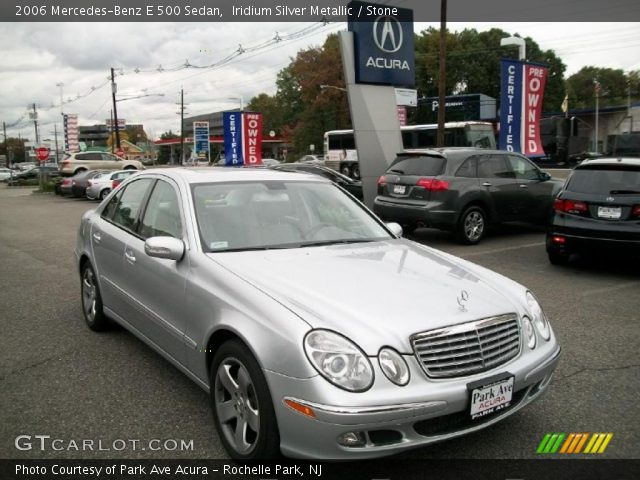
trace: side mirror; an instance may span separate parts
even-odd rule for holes
[[[403,230],[401,225],[395,222],[385,223],[386,226],[392,233],[398,237],[402,237],[403,233]]]
[[[185,250],[185,246],[183,241],[174,237],[162,236],[148,238],[145,242],[144,249],[146,254],[151,257],[173,260],[177,261],[181,260],[184,255]]]
[[[541,172],[540,177],[541,181],[547,181],[551,179],[552,178],[550,174],[546,172]]]

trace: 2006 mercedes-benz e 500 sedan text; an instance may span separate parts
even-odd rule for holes
[[[510,415],[540,396],[549,384],[561,352],[553,331],[534,294],[515,282],[477,265],[399,237],[401,230],[397,224],[383,224],[359,202],[335,184],[315,175],[254,169],[175,169],[142,172],[128,179],[93,210],[83,215],[75,252],[81,280],[81,299],[86,322],[92,330],[104,330],[111,319],[134,333],[210,393],[214,420],[224,446],[234,459],[269,458],[282,453],[291,457],[350,459],[381,456],[455,437],[484,428]]]

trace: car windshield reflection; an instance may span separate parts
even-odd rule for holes
[[[257,181],[203,184],[196,184],[192,188],[198,226],[203,249],[208,252],[220,252],[293,248],[387,240],[393,238],[385,228],[357,203],[332,184],[327,183],[294,181],[290,182],[274,181]]]

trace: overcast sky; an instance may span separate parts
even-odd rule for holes
[[[56,84],[63,83],[64,112],[78,114],[81,126],[102,123],[110,116],[111,96],[108,78],[111,66],[117,69],[118,98],[143,95],[151,96],[118,102],[118,116],[130,123],[143,123],[148,134],[156,138],[169,129],[179,132],[179,109],[180,89],[184,88],[188,116],[239,107],[241,96],[245,104],[260,92],[274,93],[276,73],[288,64],[298,50],[322,44],[327,34],[345,29],[347,24],[245,23],[175,23],[0,23],[0,44],[2,48],[2,66],[0,70],[0,121],[6,122],[8,136],[34,138],[34,128],[27,115],[27,106],[35,102],[38,108],[41,138],[53,137],[54,122],[60,128],[60,88]],[[472,24],[450,23],[449,30],[460,30],[465,27],[485,30],[494,27],[533,38],[544,49],[554,49],[567,66],[567,77],[586,65],[634,70],[640,68],[640,23],[478,23]],[[241,44],[246,51],[223,66],[213,68],[170,70],[188,62],[192,65],[211,65],[234,54]],[[417,32],[431,24],[416,24]],[[276,34],[283,40],[272,45]]]

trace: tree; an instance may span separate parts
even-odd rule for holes
[[[1,154],[6,155],[7,162],[12,164],[26,161],[25,150],[25,139],[12,137],[8,137],[5,142],[0,143],[0,150]]]
[[[632,100],[637,99],[640,88],[640,71],[632,71],[627,74],[621,69],[602,68],[591,66],[586,66],[568,78],[566,83],[569,96],[569,108],[595,108],[595,80],[600,84],[600,94],[599,103],[600,107],[619,105],[625,105],[630,95]]]
[[[446,95],[482,93],[500,100],[500,58],[517,58],[517,50],[500,47],[500,40],[513,35],[495,28],[481,33],[474,29],[466,29],[460,32],[447,32],[446,38],[447,52],[447,64]],[[415,36],[416,61],[416,82],[419,96],[433,97],[438,95],[438,73],[439,57],[438,53],[439,29],[430,28],[421,32]],[[527,60],[547,64],[549,68],[549,75],[545,91],[543,110],[558,110],[564,97],[564,74],[566,67],[552,50],[543,51],[533,39],[525,37]]]

